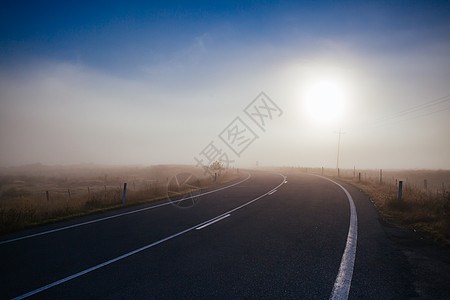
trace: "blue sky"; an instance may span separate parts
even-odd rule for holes
[[[30,2],[13,1],[2,10],[1,25],[2,63],[19,63],[24,60],[58,60],[84,64],[120,74],[127,71],[136,73],[142,63],[152,64],[162,59],[169,59],[197,37],[209,34],[212,48],[216,51],[225,48],[253,43],[295,47],[318,38],[340,39],[351,44],[356,39],[366,40],[367,45],[356,45],[362,48],[372,48],[376,51],[400,51],[428,40],[441,39],[448,31],[449,4],[445,1],[384,1],[355,3],[330,1],[266,2],[245,1],[241,2],[226,1],[220,2],[201,1],[185,2],[166,1],[145,3],[109,2],[82,2],[64,3],[56,1]],[[413,32],[414,39],[389,41],[393,44],[371,43],[369,36],[387,36],[401,32]]]
[[[267,132],[238,162],[250,166],[256,159],[266,164],[334,166],[336,135],[332,133],[340,127],[347,131],[343,144],[342,165],[349,167],[418,168],[450,168],[450,143],[437,137],[449,136],[448,101],[418,113],[429,113],[429,117],[406,114],[415,121],[394,118],[394,127],[405,131],[398,136],[377,121],[404,109],[450,94],[450,4],[446,1],[378,1],[374,2],[328,1],[242,1],[212,1],[113,2],[100,2],[17,1],[4,4],[0,14],[0,140],[0,166],[39,162],[57,164],[92,162],[114,164],[192,163],[192,157],[212,139],[262,90],[276,99],[286,112],[271,132]],[[313,81],[331,77],[347,87],[347,107],[339,122],[324,124],[313,123],[302,110],[302,91],[307,90]],[[116,136],[126,135],[127,144],[117,146]],[[374,161],[372,153],[380,153]]]

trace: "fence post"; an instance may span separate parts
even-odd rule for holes
[[[339,168],[337,169],[338,173],[338,177],[340,177],[340,172]]]
[[[49,192],[47,189],[46,194],[46,198],[48,202],[49,200]]]
[[[68,189],[68,192],[69,200],[71,200],[71,196],[70,189]]]
[[[382,169],[380,169],[380,184],[382,184]]]
[[[399,185],[398,196],[398,200],[401,200],[402,198],[402,193],[403,181],[399,181]]]
[[[358,179],[359,177],[359,181],[361,181],[361,172],[359,172]]]
[[[125,204],[126,192],[127,183],[124,183],[123,194],[122,204]]]

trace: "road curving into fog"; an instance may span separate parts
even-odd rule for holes
[[[321,177],[304,174],[289,175],[252,171],[251,176],[225,188],[202,195],[191,209],[181,209],[163,202],[96,215],[42,227],[11,235],[0,237],[1,294],[4,299],[32,297],[47,299],[72,299],[101,298],[116,299],[155,298],[192,299],[207,298],[324,299],[328,298],[345,299],[393,299],[420,297],[408,259],[386,232],[375,209],[367,197],[351,186]]]

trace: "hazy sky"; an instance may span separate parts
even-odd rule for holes
[[[160,164],[173,163],[194,164],[211,142],[239,167],[276,165],[335,167],[339,129],[346,133],[341,135],[340,166],[344,168],[435,168],[450,169],[450,3],[446,1],[260,1],[192,1],[188,2],[166,1],[146,3],[75,1],[12,1],[2,5],[0,15],[0,167],[32,163],[55,164],[97,163],[102,164]],[[263,130],[245,114],[244,109],[263,91],[283,113],[276,111]],[[242,150],[249,135],[233,142],[242,144],[239,156],[226,143],[237,116],[258,138]]]

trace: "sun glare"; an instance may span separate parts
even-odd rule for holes
[[[314,120],[318,122],[325,123],[331,122],[337,120],[342,115],[344,106],[345,96],[343,87],[336,81],[330,80],[320,80],[313,83],[307,89],[304,95],[304,106],[309,116]]]

